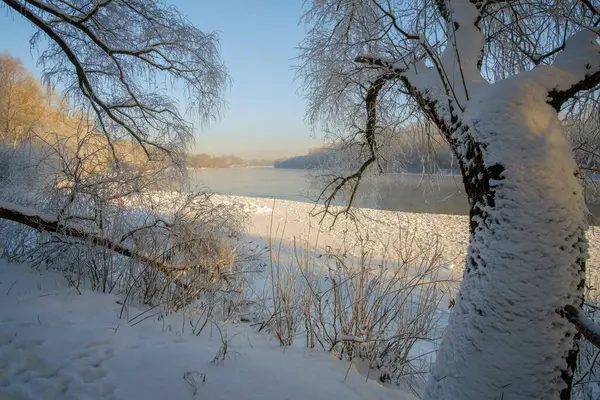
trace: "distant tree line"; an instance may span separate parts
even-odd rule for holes
[[[143,163],[146,158],[142,151],[128,139],[115,138],[110,141],[96,129],[95,122],[87,110],[75,107],[62,95],[56,92],[52,86],[43,84],[16,58],[5,52],[0,55],[0,146],[7,148],[15,148],[27,144],[39,149],[46,148],[60,148],[61,154],[77,155],[82,161],[83,174],[94,174],[102,170],[111,170],[116,162],[126,162]]]
[[[386,153],[381,159],[381,168],[384,172],[435,173],[458,173],[458,167],[450,149],[437,133],[424,135],[404,132],[405,131],[420,131],[423,127],[415,126],[395,132],[390,132],[380,139],[387,144]],[[312,170],[353,169],[364,159],[364,150],[355,143],[341,141],[330,145],[310,150],[308,154],[277,160],[274,164],[274,168],[306,169]]]
[[[334,157],[337,149],[333,147],[323,147],[317,149],[311,150],[308,154],[291,157],[289,158],[279,159],[274,162],[274,167],[277,168],[300,169],[306,169],[308,170],[319,169],[325,165],[330,163]]]
[[[186,160],[188,168],[219,168],[242,167],[271,166],[273,165],[273,160],[259,159],[247,160],[233,155],[217,156],[210,155],[205,153],[188,155]]]

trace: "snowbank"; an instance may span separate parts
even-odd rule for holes
[[[273,211],[270,207],[264,204],[258,204],[254,201],[250,201],[246,200],[248,198],[231,196],[219,195],[213,195],[212,200],[217,204],[223,205],[228,207],[232,207],[237,210],[242,211],[246,213],[252,215],[256,215],[269,214]]]
[[[414,399],[409,395],[383,386],[351,370],[346,378],[347,365],[323,353],[293,348],[282,349],[265,334],[256,334],[247,326],[224,323],[221,329],[229,342],[226,359],[211,364],[222,345],[221,336],[216,328],[205,330],[206,335],[198,337],[191,335],[188,316],[177,315],[165,318],[131,309],[125,319],[118,318],[121,307],[114,296],[88,292],[80,295],[68,288],[61,277],[48,272],[41,275],[25,265],[10,264],[0,260],[0,382],[0,399],[39,400],[62,399],[66,400],[131,399],[161,400],[166,399],[299,399],[324,399],[343,398],[347,400],[374,399]]]

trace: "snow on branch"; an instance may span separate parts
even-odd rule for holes
[[[363,55],[364,56],[359,56],[355,58],[355,62],[360,64],[364,64],[372,66],[380,67],[389,71],[401,74],[407,71],[409,67],[402,68],[397,66],[400,63],[379,58]]]
[[[487,84],[480,72],[484,41],[483,35],[480,28],[481,15],[480,10],[481,4],[475,4],[468,0],[452,0],[444,3],[442,10],[446,24],[447,45],[440,56],[426,38],[422,35],[407,35],[408,38],[416,40],[423,52],[423,56],[409,62],[406,56],[397,61],[365,55],[354,58],[356,62],[380,68],[386,72],[395,72],[405,82],[413,96],[423,97],[427,100],[418,103],[434,103],[443,108],[434,113],[433,109],[428,112],[449,116],[447,123],[449,125],[453,114],[463,110],[467,101],[472,97],[472,93],[479,87]],[[389,17],[392,13],[384,13]]]
[[[421,90],[430,90],[437,91],[438,97],[445,95],[457,103],[458,108],[464,109],[464,105],[472,96],[472,91],[485,82],[480,72],[484,41],[480,26],[481,14],[477,5],[468,0],[452,0],[447,2],[447,8],[445,12],[447,16],[446,31],[447,43],[446,47],[440,56],[436,58],[435,53],[428,42],[423,41],[424,49],[433,65],[430,69],[423,60],[415,65],[415,71],[406,76],[410,82]]]
[[[583,311],[571,305],[567,305],[564,309],[566,317],[587,340],[595,346],[600,349],[600,326],[590,319],[584,315]]]
[[[579,92],[592,89],[600,85],[600,46],[597,41],[599,31],[590,29],[585,29],[570,37],[565,44],[565,48],[562,52],[558,54],[551,66],[561,72],[561,74],[553,74],[553,79],[550,80],[549,87],[548,103],[558,111],[567,100],[572,98]]]
[[[122,244],[102,236],[75,226],[64,224],[56,218],[48,215],[43,215],[39,213],[34,209],[18,205],[8,202],[0,201],[0,219],[8,220],[22,224],[37,230],[52,233],[56,233],[76,239],[92,243],[97,246],[104,247],[126,257],[132,258],[137,260],[144,264],[161,271],[165,276],[173,280],[178,286],[185,287],[185,284],[179,280],[180,276],[175,275],[168,264],[144,254],[142,254]]]

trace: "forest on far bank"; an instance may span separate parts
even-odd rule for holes
[[[242,167],[268,167],[273,166],[274,162],[273,160],[265,159],[252,159],[248,160],[234,155],[230,155],[216,156],[204,153],[198,154],[190,154],[186,159],[187,166],[190,168],[219,168]]]

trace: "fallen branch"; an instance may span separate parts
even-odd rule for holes
[[[69,237],[92,243],[97,246],[104,247],[121,255],[135,259],[144,264],[157,269],[179,286],[186,287],[179,279],[181,275],[177,276],[169,265],[145,254],[141,254],[130,248],[113,240],[91,232],[88,232],[80,228],[65,224],[55,217],[47,215],[42,215],[33,208],[25,207],[12,203],[0,201],[0,219],[8,220],[19,223],[40,231],[55,233]]]

